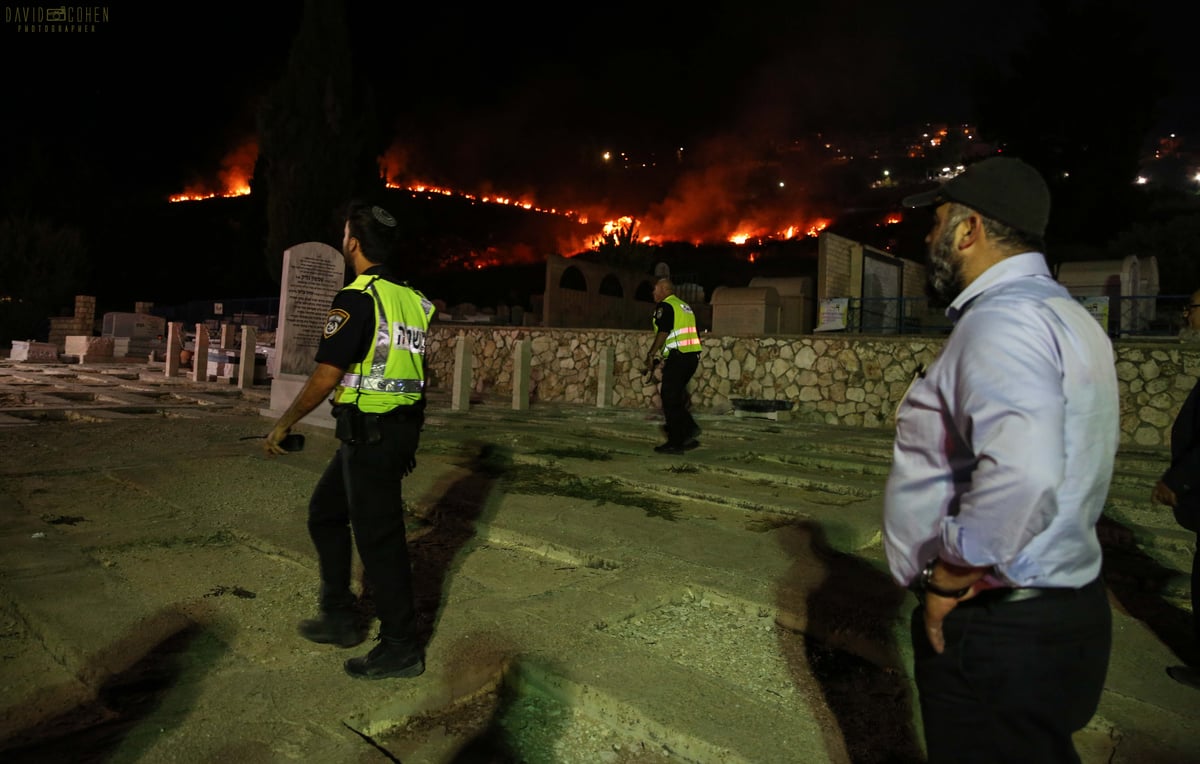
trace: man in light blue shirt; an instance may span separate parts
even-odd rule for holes
[[[1006,761],[1079,762],[1070,737],[1094,715],[1104,683],[1111,644],[1111,613],[1100,573],[1102,554],[1095,528],[1106,499],[1119,438],[1118,393],[1112,345],[1102,326],[1050,276],[1042,251],[1050,204],[1049,187],[1035,169],[1019,159],[993,157],[971,166],[935,190],[904,199],[905,207],[935,206],[935,223],[929,235],[929,293],[944,303],[955,326],[938,358],[915,381],[898,410],[893,464],[887,486],[884,516],[885,551],[894,580],[919,596],[912,624],[915,670],[930,762]]]

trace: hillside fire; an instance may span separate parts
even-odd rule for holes
[[[378,159],[380,175],[387,189],[408,191],[415,198],[453,197],[473,203],[503,205],[539,214],[559,216],[581,226],[590,226],[594,232],[559,241],[557,249],[567,257],[621,242],[621,237],[636,229],[637,244],[660,245],[671,242],[697,245],[723,243],[741,247],[817,236],[834,221],[827,217],[796,212],[795,205],[781,200],[772,205],[751,205],[737,197],[738,173],[712,168],[680,178],[670,196],[638,217],[604,210],[583,211],[541,205],[527,196],[517,197],[494,193],[482,194],[459,190],[406,177],[404,150],[394,147]],[[170,202],[199,201],[248,195],[258,152],[257,142],[249,140],[227,155],[215,180],[194,183],[178,194],[168,198]],[[492,245],[475,257],[453,256],[446,268],[487,268],[529,259],[530,253],[515,247],[511,258]],[[605,222],[589,224],[590,219]]]
[[[203,181],[191,184],[182,193],[169,197],[169,202],[199,201],[216,198],[229,198],[248,195],[252,192],[250,184],[258,154],[257,141],[252,139],[243,143],[224,157],[221,161],[222,168],[214,181]]]

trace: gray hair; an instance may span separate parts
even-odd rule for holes
[[[972,214],[978,215],[988,238],[1008,255],[1032,251],[1045,252],[1045,243],[1043,238],[1034,234],[1020,230],[991,218],[976,210],[960,203],[953,202],[947,213],[945,228],[951,230]]]

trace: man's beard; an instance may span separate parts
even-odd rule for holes
[[[944,308],[949,306],[962,290],[962,264],[954,250],[953,227],[946,227],[937,240],[931,243],[929,249],[929,264],[925,289],[927,297],[932,307]]]

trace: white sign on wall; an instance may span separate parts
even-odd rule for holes
[[[1106,296],[1094,296],[1090,297],[1078,297],[1077,299],[1082,306],[1098,321],[1100,325],[1107,332],[1109,325],[1109,298]]]
[[[845,330],[847,327],[849,307],[849,298],[827,298],[820,301],[819,321],[815,331],[834,331]]]

